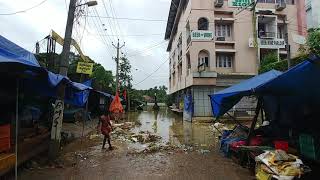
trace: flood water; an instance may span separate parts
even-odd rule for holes
[[[199,123],[183,121],[182,117],[178,115],[173,113],[168,109],[163,109],[159,111],[152,111],[130,112],[127,116],[127,121],[136,122],[137,125],[131,130],[135,133],[144,132],[149,132],[154,133],[161,136],[161,143],[165,144],[182,145],[193,145],[201,147],[205,149],[210,146],[212,146],[215,142],[216,137],[212,130],[212,127],[210,123]]]
[[[152,111],[132,112],[126,115],[124,122],[130,121],[136,124],[130,131],[135,134],[145,132],[154,133],[162,138],[155,143],[158,144],[179,146],[177,149],[167,149],[162,151],[148,152],[140,151],[152,143],[144,143],[134,142],[123,136],[115,134],[111,139],[115,150],[105,150],[101,149],[102,139],[101,135],[91,139],[90,136],[82,141],[76,141],[65,147],[60,159],[63,164],[63,168],[52,168],[45,166],[24,170],[19,173],[19,179],[33,179],[37,180],[44,179],[50,180],[97,179],[155,179],[213,179],[228,179],[232,180],[237,179],[252,179],[249,173],[239,166],[237,166],[227,159],[222,156],[217,149],[217,136],[212,128],[212,124],[208,123],[187,122],[182,120],[182,118],[166,109],[156,112]]]

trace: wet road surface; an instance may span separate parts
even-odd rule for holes
[[[180,179],[223,179],[238,180],[253,179],[249,171],[236,164],[229,159],[223,157],[218,151],[216,134],[213,133],[212,128],[209,124],[183,122],[181,118],[165,110],[158,112],[140,112],[130,113],[125,120],[137,123],[130,131],[133,133],[148,132],[154,133],[162,137],[157,144],[162,145],[172,145],[179,148],[172,149],[150,153],[134,153],[146,147],[148,144],[141,143],[122,140],[113,134],[113,142],[115,149],[111,151],[101,149],[102,137],[90,138],[88,137],[84,139],[75,141],[64,148],[60,160],[63,164],[63,167],[57,167],[43,166],[33,169],[24,169],[20,171],[19,179],[52,180],[84,180],[89,179],[93,180],[112,179]]]

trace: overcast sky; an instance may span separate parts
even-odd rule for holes
[[[167,19],[170,4],[170,0],[103,0],[97,0],[98,6],[85,9],[89,16],[97,16],[95,9],[102,18],[81,16],[74,26],[73,38],[79,42],[84,54],[89,56],[97,62],[102,64],[107,69],[115,72],[115,62],[111,58],[116,56],[116,50],[112,48],[111,41],[115,43],[118,36],[121,43],[125,41],[126,45],[121,51],[126,54],[132,65],[133,84],[140,83],[133,86],[138,89],[145,89],[156,86],[163,85],[168,86],[168,61],[164,63],[168,57],[166,50],[167,42],[164,42],[164,36],[166,25],[166,21],[142,21],[122,19],[117,20],[102,17],[107,16],[111,16],[115,15],[119,18],[150,19],[165,20]],[[35,51],[35,43],[39,41],[49,34],[52,28],[62,36],[64,36],[65,27],[67,16],[67,8],[69,4],[69,0],[47,0],[37,7],[26,12],[8,16],[0,15],[0,34],[10,40],[30,51]],[[27,9],[42,2],[44,0],[2,0],[0,3],[0,14],[19,11]],[[141,81],[156,70],[162,64],[160,69],[149,78],[142,82]],[[46,51],[44,41],[40,42],[42,52]],[[57,47],[59,51],[62,47]],[[103,33],[103,36],[98,35]]]

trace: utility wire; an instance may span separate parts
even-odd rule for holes
[[[125,39],[122,37],[122,33],[123,34],[121,30],[121,25],[120,27],[119,23],[117,19],[117,17],[114,7],[113,9],[113,5],[112,0],[109,0],[110,3],[109,4],[111,10],[112,16],[113,16],[117,26],[119,30],[120,37],[123,39]]]
[[[152,19],[136,18],[120,17],[105,16],[101,16],[101,18],[112,19],[125,20],[140,21],[148,21],[163,22],[167,22],[167,20],[161,19]],[[96,16],[88,15],[88,17],[94,17]]]
[[[150,74],[142,80],[137,83],[133,84],[135,86],[142,83],[143,82],[149,78],[161,68],[169,59],[166,59],[163,63],[159,65],[157,69]]]
[[[46,2],[48,0],[44,0],[39,3],[29,8],[22,10],[10,13],[0,13],[0,15],[13,15],[21,13],[24,13],[37,7],[38,7]]]
[[[96,25],[96,22],[94,18],[92,22],[94,23],[94,25],[96,28],[97,33],[100,34],[100,37],[103,43],[106,47],[107,50],[110,56],[111,55],[112,57],[112,52],[110,48],[110,44],[108,42],[102,34],[103,34],[104,31],[103,28],[101,32],[101,28],[100,30],[101,26],[99,26],[99,20],[96,21],[98,21]]]
[[[111,22],[109,18],[108,21],[109,27],[107,28],[110,28],[112,36],[113,35],[117,34],[115,33],[114,32],[113,27],[115,26],[112,24],[112,20]],[[102,0],[103,6],[105,10],[107,16],[109,16],[108,10],[107,9],[107,5],[106,7],[105,2],[106,1]],[[98,16],[98,17],[100,20],[102,16]],[[112,42],[113,41],[115,41],[117,40],[113,38]],[[120,38],[118,37],[117,37],[118,39]]]
[[[122,36],[126,36],[124,37],[129,36],[155,36],[164,35],[164,33],[160,33],[156,34],[135,34],[121,35]],[[117,36],[121,34],[106,34],[102,36],[110,36],[108,37],[112,36],[110,37],[114,36]],[[93,36],[96,34],[92,34]]]
[[[100,21],[100,26],[98,27],[101,27],[102,31],[102,33],[100,33],[101,35],[105,34],[105,30],[103,26],[103,23],[101,19],[97,10],[95,9],[94,8],[94,12],[98,17],[98,21],[97,19],[98,23],[98,26]],[[101,37],[106,41],[107,45],[107,46],[112,48],[111,44],[112,42],[111,38],[107,36],[106,35],[107,38],[108,40],[105,40],[105,37],[104,39],[105,36],[103,36]],[[108,44],[108,41],[109,39],[110,42]]]

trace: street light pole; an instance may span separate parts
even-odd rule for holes
[[[61,134],[63,118],[64,106],[65,89],[65,85],[61,84],[58,89],[57,91],[58,97],[56,101],[55,101],[53,118],[52,121],[51,138],[49,150],[49,158],[54,159],[58,156],[60,148]],[[64,76],[67,76],[69,61],[70,48],[72,39],[72,35],[75,13],[75,11],[77,7],[84,5],[92,6],[97,5],[97,1],[90,1],[84,4],[78,5],[79,6],[76,5],[77,1],[78,0],[70,0],[66,27],[65,32],[63,47],[63,49],[61,55],[59,71],[59,75],[60,74]]]

